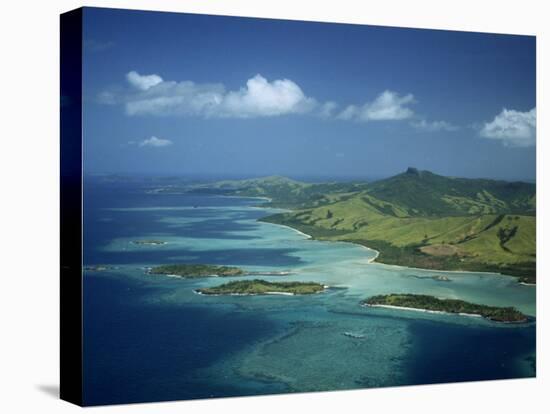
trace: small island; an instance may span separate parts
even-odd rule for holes
[[[207,295],[274,295],[278,294],[283,295],[305,295],[323,292],[326,287],[324,285],[314,282],[271,282],[258,279],[253,280],[247,280],[233,281],[219,286],[206,288],[196,289],[196,293]]]
[[[148,270],[148,274],[153,274],[174,276],[178,276],[184,278],[197,278],[217,276],[220,277],[243,276],[248,275],[245,271],[237,267],[229,266],[223,266],[203,264],[169,264],[165,265],[157,266]]]
[[[514,323],[526,322],[528,317],[512,307],[498,307],[475,304],[460,300],[454,299],[442,299],[427,295],[413,294],[389,294],[387,295],[379,295],[368,298],[362,302],[362,306],[380,307],[396,309],[404,309],[438,313],[445,313],[483,317],[492,321]]]
[[[167,244],[167,242],[158,240],[135,240],[131,243],[138,245],[163,245]]]

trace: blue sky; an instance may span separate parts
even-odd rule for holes
[[[380,177],[395,174],[412,166],[446,175],[511,179],[535,179],[536,92],[535,83],[535,41],[534,37],[226,17],[88,8],[84,14],[84,129],[86,173],[123,173],[228,176],[257,176],[277,174],[295,177]]]

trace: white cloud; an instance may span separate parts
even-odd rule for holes
[[[146,147],[144,146],[153,147],[165,147],[173,144],[171,140],[159,138],[158,138],[154,136],[151,137],[140,142],[139,145],[141,147]]]
[[[376,97],[374,101],[368,102],[361,106],[349,105],[337,116],[338,119],[347,120],[354,120],[366,122],[373,121],[390,121],[401,120],[411,118],[414,114],[413,110],[407,106],[415,102],[412,94],[401,96],[397,93],[392,91],[386,90]]]
[[[524,112],[517,111],[504,108],[501,113],[496,116],[493,120],[484,124],[480,131],[480,135],[485,138],[499,140],[506,146],[523,147],[533,146],[536,142],[536,108],[531,109],[530,111]]]
[[[423,119],[422,120],[413,122],[410,123],[414,128],[430,132],[435,132],[442,131],[451,132],[459,130],[459,127],[448,122],[444,121],[427,121]]]
[[[248,80],[246,87],[236,92],[228,92],[223,98],[220,104],[220,116],[227,116],[244,117],[267,116],[272,116],[293,113],[302,113],[309,112],[316,104],[314,99],[306,97],[299,86],[292,81],[287,79],[269,82],[259,74]]]
[[[198,116],[208,116],[211,112],[213,108],[219,107],[225,92],[224,86],[219,84],[206,84],[200,85],[189,81],[179,82],[162,82],[144,91],[126,96],[124,99],[127,114],[131,116],[136,115],[175,115]]]
[[[412,94],[401,96],[394,92],[389,91],[385,91],[377,97],[374,102],[366,107],[364,112],[361,116],[369,120],[400,120],[409,118],[413,115],[413,111],[405,106],[414,102],[414,98]]]
[[[141,75],[135,71],[130,71],[126,76],[128,82],[134,87],[140,90],[146,91],[152,87],[159,84],[163,82],[163,79],[159,76],[155,74],[149,75]]]
[[[313,99],[306,96],[298,85],[289,79],[276,80],[270,82],[259,74],[248,80],[245,86],[236,91],[226,91],[225,86],[221,84],[198,84],[191,81],[165,81],[159,76],[154,74],[142,76],[133,71],[127,74],[127,81],[137,90],[122,97],[128,115],[169,115],[238,118],[266,117],[297,113],[304,113],[309,112],[317,106],[317,102]],[[107,103],[114,101],[107,91],[99,96]]]

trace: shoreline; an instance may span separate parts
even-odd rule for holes
[[[290,292],[283,292],[271,291],[260,293],[204,293],[197,289],[193,289],[193,293],[204,296],[306,296],[318,294],[325,292],[331,287],[327,285],[323,285],[323,290],[317,292],[306,294],[298,294]]]
[[[479,314],[463,313],[457,313],[442,311],[425,309],[421,308],[416,308],[401,306],[390,305],[376,304],[362,304],[363,307],[384,308],[398,310],[407,310],[411,311],[427,313],[436,314],[450,315],[465,316],[479,318],[488,319]]]
[[[482,271],[455,270],[435,269],[412,267],[395,264],[392,264],[376,261],[381,253],[377,250],[356,242],[343,240],[327,240],[315,239],[310,235],[288,225],[276,223],[264,222],[265,223],[285,227],[291,229],[300,234],[304,235],[307,239],[312,240],[331,242],[349,243],[371,251],[375,252],[375,257],[367,259],[367,264],[378,264],[398,268],[440,273],[442,272],[458,274],[471,274],[494,275],[516,278],[518,284],[531,287],[536,287],[536,284],[527,283],[523,282],[519,282],[520,276],[514,276],[501,273]]]
[[[369,248],[369,249],[377,252],[376,257],[371,260],[369,260],[369,264],[378,264],[386,266],[404,269],[409,269],[430,272],[441,273],[441,272],[457,274],[471,274],[492,275],[510,277],[516,279],[516,283],[520,284],[525,286],[536,287],[536,283],[532,283],[520,282],[519,280],[522,276],[515,276],[498,272],[479,271],[465,270],[455,270],[435,269],[412,267],[375,261],[379,257],[379,252],[373,249]],[[356,243],[350,242],[356,244]]]
[[[151,271],[153,267],[144,267],[143,270],[145,274],[152,276],[163,276],[172,278],[189,279],[195,279],[218,278],[228,278],[245,277],[256,276],[279,277],[283,277],[292,275],[298,272],[286,271],[248,271],[244,270],[244,273],[236,275],[229,275],[211,274],[200,276],[185,276],[176,274],[166,273],[155,273]]]
[[[263,220],[262,223],[272,224],[270,225],[285,227],[295,231],[295,232],[304,236],[309,240],[314,240],[332,243],[347,243],[355,245],[371,251],[375,253],[375,256],[367,259],[367,264],[376,264],[404,269],[421,270],[419,271],[427,272],[442,273],[440,272],[451,273],[482,274],[483,275],[494,275],[512,277],[519,280],[519,276],[507,275],[503,273],[487,272],[484,271],[462,270],[429,269],[420,267],[412,267],[375,261],[381,256],[379,251],[370,247],[355,242],[343,240],[322,240],[313,238],[312,236],[286,224],[272,223]],[[520,284],[526,286],[537,286],[536,283],[517,282]]]
[[[310,235],[303,232],[295,228],[288,225],[276,223],[266,222],[261,222],[263,223],[283,227],[290,229],[299,234],[305,236],[306,239],[334,243],[345,243],[354,245],[375,253],[375,256],[367,259],[368,264],[374,263],[380,254],[380,252],[374,249],[364,245],[355,242],[342,240],[323,240],[314,238]],[[387,265],[383,263],[375,262],[377,263]],[[425,269],[428,270],[430,269]]]
[[[522,320],[513,321],[509,320],[495,320],[480,314],[476,314],[460,312],[452,312],[432,310],[420,308],[413,308],[409,307],[401,306],[378,304],[368,304],[364,303],[360,305],[363,307],[384,308],[389,309],[419,312],[425,313],[445,315],[454,316],[463,316],[476,318],[480,318],[489,322],[493,323],[515,325],[528,323],[535,318],[528,315],[522,315],[526,318]]]
[[[297,229],[290,226],[281,224],[266,222],[261,222],[264,223],[276,226],[284,227],[294,231],[295,232],[305,237],[306,239],[313,240],[313,238],[312,236],[301,231]]]
[[[382,262],[377,262],[373,263],[391,267],[416,270],[432,272],[440,272],[462,274],[478,274],[495,275],[511,277],[515,278],[519,278],[518,276],[506,275],[506,274],[484,271],[479,271],[457,270],[434,269],[424,268],[412,267],[394,264],[390,264]]]
[[[206,294],[196,290],[193,290],[194,293],[198,295],[207,296],[253,296],[274,295],[293,296],[297,296],[296,294],[289,292],[266,292],[261,294],[255,293],[225,293],[227,294],[219,293],[212,293],[214,294],[208,293]]]

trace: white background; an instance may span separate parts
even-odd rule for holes
[[[58,29],[59,13],[84,5],[222,14],[417,27],[499,32],[537,35],[538,189],[538,303],[537,318],[538,334],[538,379],[396,388],[310,394],[119,406],[86,409],[92,411],[131,413],[216,412],[335,412],[422,413],[538,413],[550,410],[549,348],[546,298],[550,298],[546,278],[550,269],[548,257],[549,201],[547,180],[550,176],[550,163],[544,163],[550,156],[546,142],[548,129],[549,15],[542,1],[469,0],[453,1],[330,1],[236,0],[217,1],[165,0],[120,0],[79,2],[66,0],[36,1],[3,1],[0,19],[0,209],[0,411],[4,413],[56,413],[77,412],[79,408],[57,399],[58,385],[58,249],[59,143],[58,139],[59,66]]]

